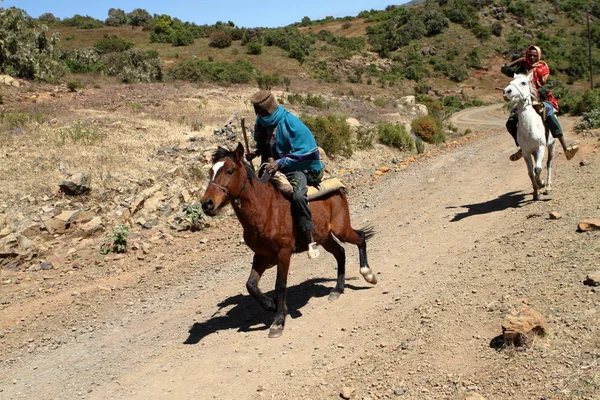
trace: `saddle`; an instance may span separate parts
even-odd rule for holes
[[[338,178],[330,178],[321,181],[318,186],[308,186],[308,200],[314,200],[341,189],[345,189],[345,184]],[[286,198],[290,198],[293,192],[293,188],[286,176],[278,170],[269,180]]]

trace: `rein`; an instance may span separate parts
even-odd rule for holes
[[[529,84],[530,92],[529,96],[525,96],[518,86],[512,82],[508,86],[513,86],[521,96],[521,98],[523,101],[523,106],[525,107],[529,106],[533,106],[533,102],[532,99],[534,95],[533,94],[534,89],[533,88],[531,83]]]

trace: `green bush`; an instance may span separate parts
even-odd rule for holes
[[[281,80],[279,76],[278,75],[274,75],[264,74],[265,75],[260,75],[256,77],[256,81],[260,89],[269,90],[270,90],[275,86],[280,84]]]
[[[157,52],[153,50],[144,52],[134,49],[120,53],[108,53],[103,56],[102,61],[106,68],[106,73],[109,75],[118,76],[125,83],[162,81],[163,75],[161,62]]]
[[[262,53],[262,44],[257,42],[250,42],[246,44],[247,52],[249,54],[258,55]]]
[[[112,52],[120,52],[125,51],[130,49],[134,46],[133,42],[126,41],[124,38],[119,36],[115,34],[111,35],[105,34],[102,39],[95,44],[94,47],[100,54]]]
[[[574,127],[577,132],[581,132],[600,128],[600,109],[595,109],[588,112],[584,112],[581,117],[581,121]]]
[[[123,224],[115,226],[110,237],[101,246],[101,253],[105,255],[111,252],[118,253],[123,253],[127,251],[128,241],[127,243],[129,232],[129,227]]]
[[[414,142],[404,125],[385,121],[380,121],[377,125],[378,138],[379,142],[390,147],[405,151],[412,151],[414,148]]]
[[[86,121],[76,121],[73,125],[60,131],[60,139],[59,143],[62,144],[68,140],[74,143],[92,144],[104,138],[96,126],[91,125]]]
[[[23,10],[12,7],[8,9],[0,8],[0,73],[6,74],[16,77],[34,80],[54,81],[64,74],[64,65],[54,58],[54,46],[58,38],[57,33],[47,37],[47,27],[43,25],[39,30],[30,29],[31,19]]]
[[[76,14],[72,17],[63,19],[62,25],[75,27],[79,29],[90,29],[99,28],[104,26],[103,22],[89,16],[83,16]]]
[[[190,45],[194,43],[194,37],[191,31],[185,28],[180,26],[172,30],[171,34],[170,41],[172,45],[177,47],[182,46],[186,46]]]
[[[314,135],[318,145],[330,156],[340,155],[345,157],[349,157],[353,154],[354,148],[352,138],[352,132],[344,117],[339,115],[329,114],[331,115],[313,117],[304,115],[300,118],[312,132]]]
[[[170,78],[194,82],[236,83],[248,83],[253,81],[257,72],[253,65],[246,61],[242,60],[238,60],[233,63],[221,62],[208,62],[200,60],[181,62],[168,72]]]
[[[21,127],[31,122],[43,123],[45,119],[45,115],[41,113],[37,113],[29,114],[31,113],[13,112],[0,112],[0,123],[7,125],[10,128],[16,128]]]
[[[427,143],[436,144],[445,142],[445,134],[441,123],[438,119],[431,115],[421,116],[411,122],[411,127],[415,135],[419,137]]]
[[[324,109],[327,108],[327,103],[323,96],[319,95],[315,95],[308,93],[303,101],[305,105],[313,107],[320,109]]]
[[[356,148],[363,150],[373,148],[373,142],[375,135],[374,129],[361,128],[357,130]]]
[[[425,143],[422,139],[421,137],[417,136],[415,139],[415,143],[416,149],[418,154],[423,154],[425,151]]]
[[[67,83],[67,87],[70,93],[71,92],[76,92],[78,88],[79,89],[84,87],[83,86],[80,81],[68,81]]]
[[[591,111],[600,109],[600,89],[596,89],[592,90],[588,89],[581,95],[571,95],[564,99],[561,99],[561,110],[565,112],[569,112],[570,115],[576,116],[580,116]]]
[[[59,59],[63,60],[70,72],[75,73],[95,73],[105,71],[105,66],[102,61],[101,56],[95,48],[82,48],[64,52],[59,55]]]

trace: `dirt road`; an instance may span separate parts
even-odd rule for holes
[[[138,268],[126,268],[134,259],[116,257],[105,268],[118,273],[90,276],[86,284],[63,286],[51,295],[5,306],[0,325],[1,352],[0,399],[339,399],[341,388],[348,387],[355,399],[462,399],[478,394],[488,399],[600,399],[600,299],[598,291],[582,284],[586,274],[600,268],[600,232],[576,233],[578,220],[599,215],[600,161],[598,138],[576,136],[564,121],[570,139],[580,142],[581,152],[568,163],[560,151],[555,162],[554,196],[534,203],[524,163],[507,161],[514,147],[503,126],[506,116],[494,106],[462,112],[454,117],[455,125],[478,133],[475,138],[404,168],[393,169],[367,186],[352,189],[349,194],[354,227],[372,224],[378,233],[369,243],[369,260],[380,281],[375,287],[364,282],[358,271],[358,251],[348,246],[347,290],[338,301],[330,302],[326,296],[335,283],[335,260],[328,253],[310,262],[304,254],[294,256],[288,286],[289,315],[282,338],[266,338],[273,315],[260,309],[244,290],[252,255],[242,243],[239,224],[231,218],[217,220],[208,241],[206,231],[168,239]],[[502,317],[526,303],[546,316],[552,332],[525,350],[496,350],[489,345],[501,332]],[[260,286],[266,292],[274,289],[274,271],[268,271]],[[563,214],[557,221],[547,218],[550,210]]]

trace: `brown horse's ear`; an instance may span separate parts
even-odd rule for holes
[[[236,148],[234,152],[235,154],[236,161],[241,162],[243,159],[244,153],[244,149],[241,143],[238,142],[238,146]]]

